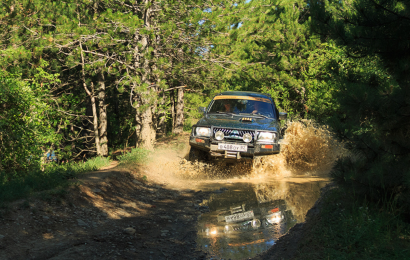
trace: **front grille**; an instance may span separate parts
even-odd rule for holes
[[[225,137],[225,139],[240,140],[242,141],[242,138],[244,134],[249,133],[252,137],[252,141],[254,140],[255,132],[256,131],[248,130],[231,129],[221,128],[214,128],[213,130],[213,134],[215,137],[215,133],[219,131],[223,132]]]

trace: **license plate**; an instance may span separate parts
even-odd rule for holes
[[[247,152],[247,145],[240,145],[224,143],[218,143],[218,149],[221,150],[237,151],[242,152]]]
[[[246,212],[235,214],[227,216],[225,216],[225,221],[228,222],[236,222],[248,219],[250,219],[254,218],[254,214],[253,211],[246,211]]]

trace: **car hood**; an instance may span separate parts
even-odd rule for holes
[[[208,126],[232,128],[240,129],[259,130],[276,131],[278,132],[280,128],[279,123],[276,119],[259,117],[255,116],[242,115],[240,116],[236,115],[224,114],[207,114],[197,122],[196,126]],[[250,118],[252,121],[242,120],[245,118]]]

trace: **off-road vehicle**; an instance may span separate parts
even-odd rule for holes
[[[267,155],[276,154],[280,152],[280,145],[279,141],[281,137],[279,120],[283,120],[287,118],[287,113],[280,113],[276,107],[274,101],[270,95],[253,92],[233,91],[217,94],[210,103],[207,108],[201,106],[199,109],[204,115],[192,128],[189,143],[191,147],[189,154],[189,160],[204,160],[212,158],[233,159],[254,159],[255,157]]]

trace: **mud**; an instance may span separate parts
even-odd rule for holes
[[[159,259],[198,259],[204,257],[204,253],[196,250],[196,219],[201,209],[194,206],[198,201],[210,195],[206,193],[189,190],[171,190],[157,184],[145,182],[136,175],[116,169],[111,169],[103,172],[106,177],[96,181],[88,182],[82,179],[82,184],[77,187],[70,189],[68,194],[44,194],[42,199],[31,198],[27,201],[16,202],[7,209],[2,211],[0,238],[0,259]]]
[[[58,190],[43,192],[25,200],[15,202],[0,211],[0,259],[210,259],[226,258],[218,252],[222,247],[211,248],[208,237],[204,236],[207,222],[214,222],[218,211],[244,204],[244,212],[254,207],[260,221],[266,224],[264,210],[278,209],[283,213],[284,221],[274,229],[251,229],[252,232],[266,232],[269,236],[260,236],[259,241],[262,246],[251,255],[236,253],[229,258],[236,259],[249,258],[268,249],[293,226],[296,231],[305,220],[306,212],[311,208],[318,197],[320,188],[329,182],[328,173],[334,161],[343,151],[338,143],[334,142],[329,132],[325,129],[312,126],[308,122],[293,124],[289,127],[286,134],[287,144],[279,155],[264,158],[255,164],[241,163],[236,164],[189,162],[186,157],[189,148],[187,134],[158,141],[156,150],[145,165],[130,165],[120,168],[114,164],[108,169],[83,175],[76,186],[69,188],[67,192]],[[236,239],[232,244],[236,248],[246,245],[256,245],[252,240]],[[248,191],[247,195],[238,195],[244,186]],[[217,237],[212,237],[213,241],[218,241]],[[224,237],[219,237],[219,241],[223,241]],[[235,236],[242,236],[236,232]]]
[[[208,253],[212,259],[249,259],[265,251],[275,244],[277,240],[296,224],[304,221],[306,213],[314,204],[319,196],[320,189],[326,185],[327,180],[310,178],[303,182],[291,180],[279,181],[274,179],[249,183],[243,182],[227,184],[223,193],[219,194],[213,194],[202,204],[209,207],[210,211],[200,215],[198,219],[198,236],[197,241],[202,250]]]

